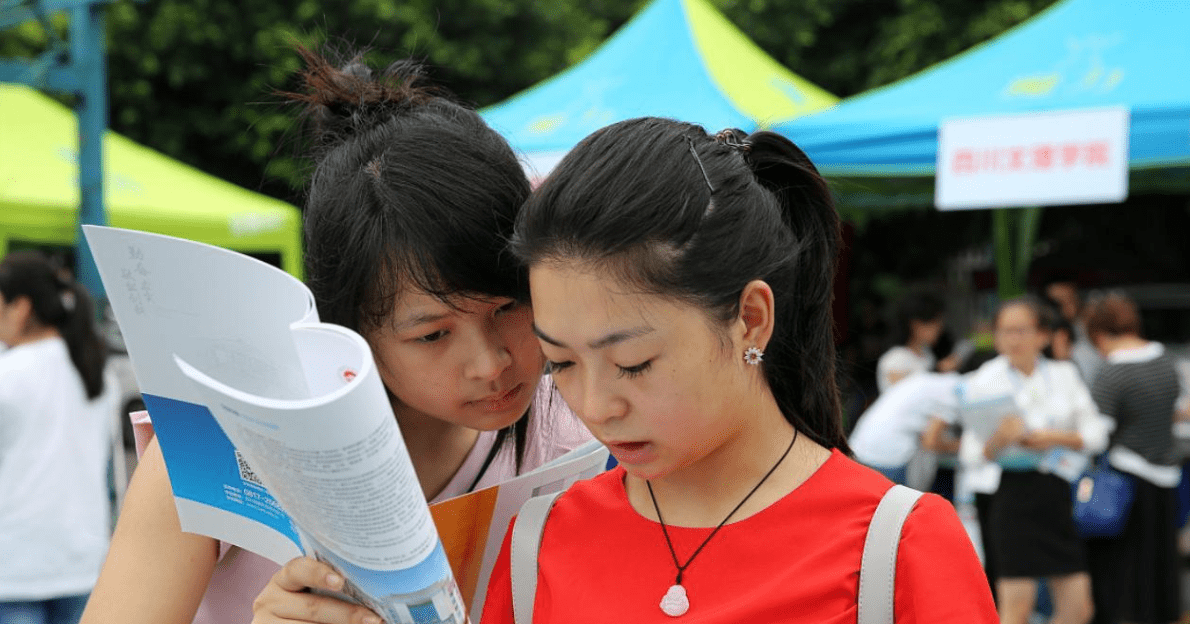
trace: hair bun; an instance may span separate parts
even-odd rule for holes
[[[304,105],[303,116],[312,123],[314,149],[316,153],[387,120],[417,107],[427,101],[443,95],[425,83],[425,71],[421,64],[412,60],[398,60],[378,74],[364,61],[365,49],[348,55],[334,52],[322,54],[298,45],[297,51],[307,65],[301,73],[302,93],[283,92],[281,96]]]

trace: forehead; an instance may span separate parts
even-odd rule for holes
[[[998,325],[1005,326],[1018,326],[1022,325],[1035,326],[1038,324],[1038,319],[1033,310],[1026,305],[1012,305],[1001,310],[998,319]]]
[[[628,320],[645,320],[681,313],[682,305],[668,297],[643,292],[606,271],[578,263],[543,263],[530,268],[530,287],[535,317],[539,324],[565,323],[569,328],[582,327],[586,328],[599,327]]]

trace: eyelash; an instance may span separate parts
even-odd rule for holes
[[[627,377],[631,379],[635,378],[645,373],[651,368],[652,359],[641,364],[627,367],[617,366],[618,370],[617,378]],[[572,366],[573,362],[569,361],[557,362],[547,360],[546,365],[546,370],[547,374],[554,374]]]
[[[414,339],[416,342],[428,344],[437,342],[446,336],[449,332],[446,330],[439,330]],[[505,304],[496,308],[494,314],[501,315],[511,311],[520,305],[520,301],[512,300]]]
[[[556,362],[547,360],[546,365],[546,374],[553,374],[573,365],[573,362],[568,361],[560,362]]]
[[[626,376],[630,379],[636,378],[649,370],[652,360],[648,360],[638,365],[627,367],[616,366],[620,370],[616,378],[621,378]]]
[[[415,340],[422,343],[433,343],[438,341],[445,337],[448,333],[444,330],[440,330],[417,338]]]

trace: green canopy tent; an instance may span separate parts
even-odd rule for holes
[[[186,238],[255,255],[278,255],[281,268],[294,275],[301,276],[301,217],[295,206],[237,186],[204,173],[109,131],[104,139],[105,179],[105,202],[108,225]],[[30,88],[0,82],[0,257],[14,244],[73,246],[77,243],[79,197],[77,155],[78,130],[75,116],[68,108]]]

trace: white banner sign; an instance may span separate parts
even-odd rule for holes
[[[1128,108],[1115,108],[1026,114],[945,120],[939,127],[935,204],[939,210],[1105,203],[1121,202],[1127,197],[1129,116]]]

